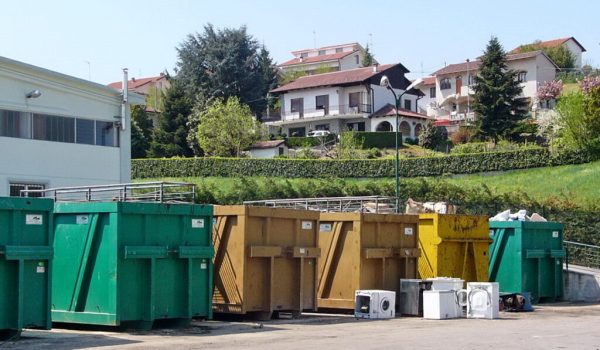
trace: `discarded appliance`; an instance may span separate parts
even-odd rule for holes
[[[403,315],[422,316],[423,312],[423,292],[427,290],[431,290],[432,281],[426,281],[419,279],[400,279],[399,311]]]
[[[355,293],[355,318],[376,319],[386,319],[395,317],[395,306],[396,294],[394,291],[374,290],[357,290]]]
[[[423,292],[423,317],[426,319],[450,319],[461,317],[458,299],[457,292],[453,290],[430,290]]]
[[[499,284],[496,282],[469,282],[467,285],[467,318],[477,318],[494,319],[499,318]]]

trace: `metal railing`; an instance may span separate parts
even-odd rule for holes
[[[295,119],[314,118],[326,116],[341,115],[347,115],[369,113],[369,114],[373,112],[372,105],[370,104],[358,104],[353,106],[347,105],[331,105],[324,108],[305,109],[298,111],[285,110],[281,110],[280,115],[286,119]]]
[[[139,183],[132,183],[101,185],[70,187],[54,188],[38,190],[21,190],[22,197],[40,194],[44,197],[51,198],[58,202],[106,201],[133,202],[150,202],[173,203],[193,203],[195,200],[195,185],[189,183],[179,182],[143,182]]]
[[[325,212],[354,212],[377,213],[395,213],[395,197],[375,196],[358,196],[356,197],[334,197],[312,198],[284,199],[263,200],[255,201],[246,201],[244,204],[256,206],[310,210]]]
[[[563,241],[565,249],[567,253],[566,264],[568,270],[568,265],[571,264],[593,268],[600,269],[600,246],[592,245],[569,241]]]

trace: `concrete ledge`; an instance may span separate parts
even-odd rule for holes
[[[564,268],[564,299],[573,302],[600,302],[600,270],[570,264],[568,270]]]

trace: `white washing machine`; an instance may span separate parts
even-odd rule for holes
[[[464,288],[464,280],[459,278],[443,277],[437,277],[433,278],[426,279],[426,281],[432,281],[431,290],[453,290],[457,291]]]
[[[451,319],[460,317],[460,308],[458,305],[457,292],[453,290],[431,290],[427,291],[423,291],[423,317],[426,319]]]
[[[357,290],[355,293],[355,317],[358,318],[378,319],[395,318],[395,306],[396,294],[394,291],[376,290]]]
[[[492,319],[499,318],[499,283],[495,282],[469,282],[467,285],[467,318],[481,318]]]

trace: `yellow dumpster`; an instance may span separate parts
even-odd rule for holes
[[[396,291],[399,296],[399,279],[415,279],[417,274],[417,258],[420,252],[417,247],[418,225],[418,215],[350,213],[322,213],[320,215],[319,236],[319,245],[321,252],[318,271],[318,307],[322,309],[354,309],[355,290],[364,289],[379,289]]]
[[[489,250],[490,243],[488,219],[486,216],[435,214],[419,214],[419,246],[421,253],[418,263],[419,274],[421,278],[444,277],[457,277],[469,282],[488,282]]]
[[[314,211],[256,207],[237,205],[239,206],[214,206],[215,221],[213,233],[213,241],[215,246],[213,309],[215,313],[245,314],[260,319],[268,319],[280,312],[290,312],[295,317],[305,310],[316,310],[317,259],[320,252],[318,245],[318,231],[319,213]]]

